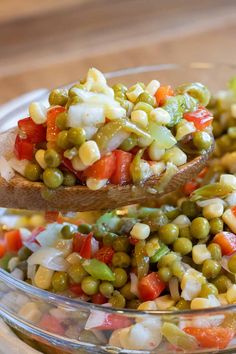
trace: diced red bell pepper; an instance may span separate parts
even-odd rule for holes
[[[146,301],[153,300],[157,298],[165,288],[166,284],[161,280],[156,272],[153,272],[144,277],[139,281],[138,288],[141,300]]]
[[[116,164],[114,172],[110,180],[112,184],[121,185],[130,183],[131,181],[130,167],[133,157],[133,156],[130,152],[126,152],[121,150],[116,150],[115,149],[114,154],[116,158]]]
[[[25,159],[30,161],[33,159],[34,153],[34,144],[32,143],[27,139],[21,139],[19,135],[17,135],[15,141],[14,149],[14,153],[17,158],[17,159],[21,160]]]
[[[7,250],[5,241],[3,240],[1,240],[0,245],[0,258],[2,258],[5,254]]]
[[[115,170],[116,164],[116,158],[114,153],[109,153],[101,158],[100,160],[96,161],[93,165],[89,166],[86,170],[84,170],[83,174],[85,177],[89,177],[97,179],[108,179],[111,177]]]
[[[98,293],[92,296],[92,303],[96,304],[101,305],[107,302],[107,298],[100,293]]]
[[[139,241],[139,240],[134,238],[131,236],[130,235],[129,240],[130,244],[132,245],[136,245]]]
[[[70,284],[69,286],[69,290],[74,294],[77,296],[85,295],[84,294],[84,293],[82,289],[81,284]]]
[[[48,223],[52,223],[57,221],[58,220],[59,212],[57,211],[46,211],[45,214],[45,218],[47,222]]]
[[[224,231],[215,235],[214,239],[213,237],[213,242],[218,244],[221,248],[222,254],[225,255],[230,255],[236,251],[236,235],[233,233]]]
[[[194,337],[195,337],[199,344],[202,348],[211,348],[222,349],[226,348],[234,336],[234,330],[230,328],[214,327],[204,328],[190,327],[186,327],[185,329],[184,327],[184,332]]]
[[[174,92],[170,85],[165,85],[167,86],[160,86],[156,92],[155,94],[157,105],[160,106],[164,105],[166,101],[169,96],[173,96],[174,94]]]
[[[94,234],[90,233],[86,236],[83,236],[83,241],[82,246],[80,250],[80,256],[86,259],[90,259],[92,255],[92,239],[93,235]]]
[[[63,169],[64,166],[65,168],[76,176],[76,178],[82,181],[83,172],[81,171],[77,171],[74,169],[70,160],[66,158],[64,158],[63,157],[61,165]]]
[[[199,186],[199,184],[195,181],[188,181],[188,183],[187,181],[183,187],[183,193],[187,196],[191,195]]]
[[[59,335],[63,335],[65,332],[65,331],[59,320],[53,316],[52,316],[48,314],[44,314],[38,324],[38,327],[49,332],[51,332]]]
[[[45,141],[46,139],[46,128],[44,125],[40,124],[36,124],[32,119],[33,118],[27,117],[29,118],[25,118],[18,121],[18,126],[21,131],[25,133],[28,140],[32,143],[40,143]]]
[[[22,242],[21,235],[19,230],[10,230],[12,231],[7,231],[4,235],[5,242],[6,244],[6,248],[8,252],[17,252],[22,246]]]
[[[128,327],[133,324],[131,319],[120,315],[112,314],[107,314],[103,324],[99,325],[93,329],[106,330],[113,330]]]
[[[95,258],[100,261],[107,264],[110,264],[112,260],[114,253],[114,251],[112,247],[108,246],[104,246],[98,250],[94,255],[94,259]]]
[[[206,127],[210,125],[213,119],[213,114],[203,106],[201,106],[196,110],[197,111],[184,113],[183,117],[188,121],[193,122],[197,130],[202,130],[206,128]]]
[[[48,110],[47,115],[47,129],[46,138],[48,142],[55,142],[57,138],[57,136],[60,131],[56,124],[56,119],[58,114],[65,111],[65,108],[61,106],[56,106]]]

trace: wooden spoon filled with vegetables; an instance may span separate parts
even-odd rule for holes
[[[211,130],[212,114],[206,108],[210,98],[210,94],[207,88],[199,83],[184,84],[174,89],[169,86],[162,86],[159,81],[153,80],[146,85],[139,82],[129,88],[119,83],[110,88],[103,74],[94,68],[90,68],[84,82],[73,85],[69,90],[61,89],[53,90],[49,96],[49,108],[38,102],[31,103],[29,107],[29,117],[19,119],[17,128],[1,134],[0,147],[0,207],[31,209],[55,209],[76,211],[113,208],[129,204],[145,202],[177,189],[201,170],[207,162],[214,145]]]

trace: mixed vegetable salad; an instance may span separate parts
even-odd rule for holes
[[[15,157],[9,161],[11,167],[30,181],[42,181],[49,189],[54,189],[62,185],[71,186],[78,184],[86,184],[89,189],[96,190],[110,183],[118,185],[143,182],[152,176],[157,176],[164,172],[175,174],[178,167],[186,163],[188,156],[202,154],[212,146],[211,126],[213,115],[206,107],[210,99],[210,94],[207,88],[200,83],[192,83],[180,85],[174,89],[169,85],[162,85],[158,80],[153,80],[146,84],[139,82],[128,88],[123,84],[117,83],[113,87],[109,87],[103,74],[92,67],[88,72],[86,79],[72,86],[69,90],[61,89],[53,90],[49,96],[49,108],[38,102],[31,103],[29,107],[29,117],[19,120],[14,150]]]

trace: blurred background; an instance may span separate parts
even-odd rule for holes
[[[52,87],[73,81],[84,76],[89,66],[94,66],[104,71],[108,71],[131,66],[169,62],[207,61],[236,63],[236,0],[206,0],[202,1],[190,0],[42,0],[0,0],[0,104],[27,91],[42,87]]]

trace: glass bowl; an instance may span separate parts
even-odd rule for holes
[[[81,298],[71,299],[41,290],[26,283],[14,278],[3,270],[0,270],[0,316],[27,342],[46,353],[75,353],[79,354],[92,353],[124,353],[128,354],[155,353],[162,354],[179,353],[236,353],[236,340],[232,339],[226,347],[222,338],[227,330],[236,331],[236,304],[201,310],[167,311],[140,311],[124,309],[114,309],[110,307],[96,305],[82,301]],[[168,64],[131,68],[105,74],[111,84],[115,82],[123,82],[128,85],[138,81],[147,82],[152,79],[156,78],[163,84],[170,84],[174,86],[184,82],[199,81],[206,85],[214,92],[225,88],[229,79],[236,74],[236,65],[231,65],[204,63],[192,63],[186,65]],[[195,341],[183,341],[173,329],[198,326],[201,332],[207,337],[209,346],[210,331],[216,327],[221,334],[221,341],[217,337],[210,343],[210,347],[199,346]],[[16,125],[16,120],[25,115],[27,111],[27,102],[25,101],[13,109],[8,111],[2,118],[2,130]],[[170,342],[163,338],[160,328],[164,325],[170,330]],[[43,92],[36,100],[47,101],[47,93]]]

